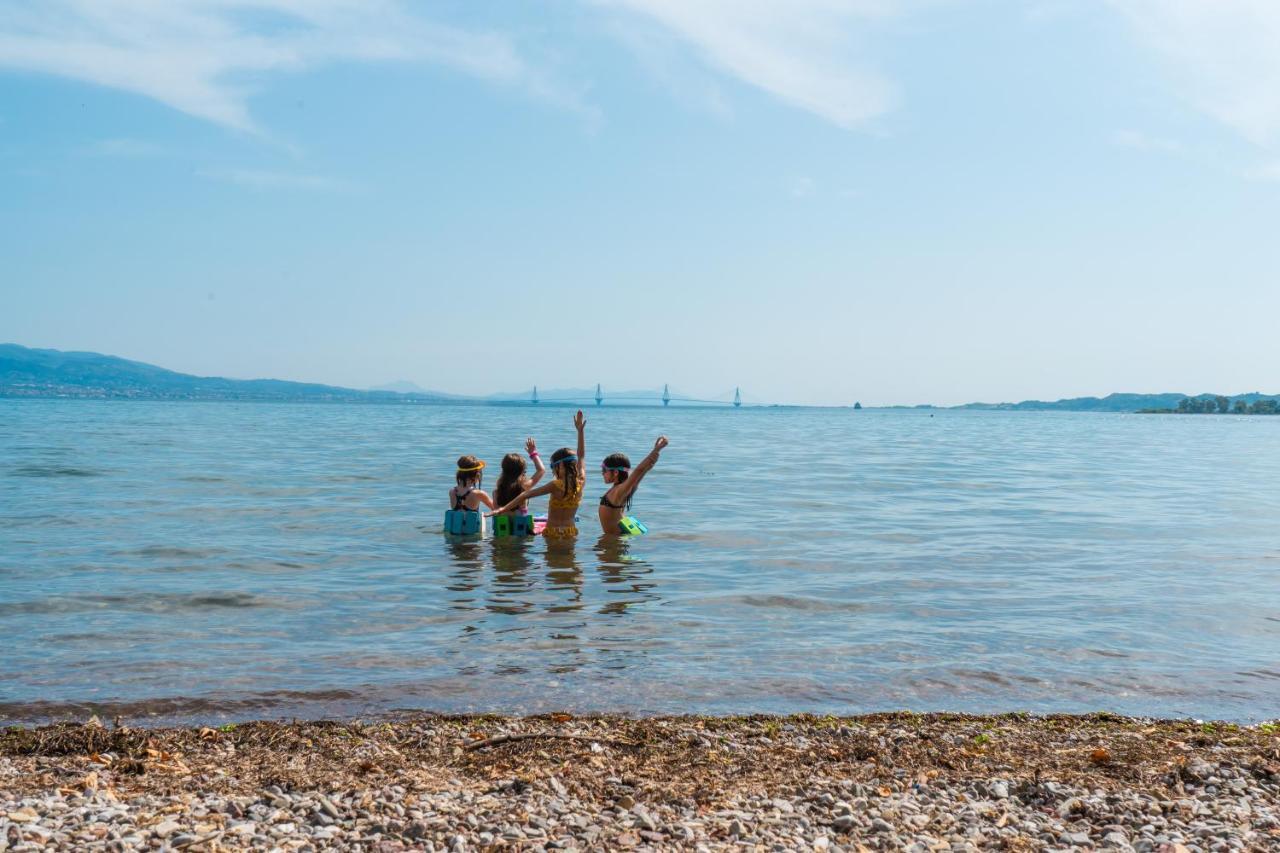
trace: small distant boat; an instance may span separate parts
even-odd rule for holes
[[[531,403],[535,405],[539,403],[539,397],[536,384],[532,393]]]
[[[669,405],[671,398],[669,392],[669,386],[664,383],[664,389],[662,397],[662,400],[664,407]]]
[[[600,384],[597,384],[595,396],[595,404],[598,406],[602,405],[603,399],[602,389]]]
[[[741,407],[741,401],[740,388],[735,388],[735,394],[733,404],[734,407]]]

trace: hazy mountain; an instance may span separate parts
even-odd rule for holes
[[[180,373],[144,363],[92,352],[67,352],[49,349],[34,349],[12,344],[0,344],[0,397],[55,397],[231,400],[316,400],[375,401],[396,399],[396,395],[385,392],[368,392],[326,385],[268,379],[240,380],[217,377],[201,377]]]
[[[384,384],[370,387],[368,390],[373,391],[380,391],[404,394],[431,394],[435,393],[427,390],[408,380],[399,380]]]
[[[13,344],[0,344],[0,397],[52,397],[210,400],[394,402],[421,403],[448,402],[483,404],[523,403],[529,400],[531,390],[480,397],[469,397],[426,391],[412,382],[400,381],[368,390],[268,379],[241,380],[218,377],[200,377],[168,370],[157,366],[98,353],[35,349]],[[550,389],[540,392],[540,399],[551,405],[589,404],[596,393],[594,387],[587,389]],[[642,391],[605,391],[606,403],[640,403],[659,400],[662,389]]]
[[[1175,409],[1182,399],[1213,399],[1218,395],[1206,393],[1195,395],[1176,393],[1142,394],[1114,393],[1104,397],[1086,397],[1063,399],[1053,402],[1034,400],[1023,401],[1018,403],[972,403],[954,407],[958,409],[985,410],[1115,412],[1134,412],[1146,409]],[[1274,397],[1256,392],[1245,394],[1225,396],[1231,401],[1242,400],[1251,404],[1260,399],[1273,399]]]
[[[366,391],[335,386],[270,379],[241,380],[218,377],[200,377],[168,370],[157,366],[98,353],[35,349],[13,344],[0,344],[0,397],[52,397],[268,401],[314,401],[432,403],[521,404],[529,401],[532,389],[473,398],[425,391],[412,382],[398,381]],[[1176,409],[1182,399],[1214,399],[1214,394],[1189,395],[1178,393],[1148,394],[1115,393],[1102,398],[1086,397],[1047,401],[1029,400],[1016,403],[971,403],[953,408],[976,410],[1132,412],[1147,409]],[[596,388],[539,389],[539,400],[550,405],[591,405]],[[602,388],[605,404],[657,404],[663,389],[618,390]],[[1250,405],[1260,400],[1280,400],[1280,396],[1252,393],[1227,396],[1233,405],[1239,399]],[[728,400],[690,401],[675,389],[671,390],[672,405],[706,402],[724,403]]]

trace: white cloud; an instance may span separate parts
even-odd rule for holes
[[[1276,182],[1280,182],[1280,161],[1274,161],[1263,165],[1251,173],[1251,177],[1257,180]]]
[[[1280,135],[1280,2],[1276,0],[1109,0],[1129,17],[1142,39],[1170,60],[1171,70],[1187,98],[1198,107],[1260,146],[1275,143]]]
[[[99,140],[89,145],[85,150],[89,154],[97,156],[108,157],[137,159],[152,158],[166,155],[168,151],[162,146],[150,141],[130,138],[110,138]]]
[[[240,130],[256,129],[246,103],[257,77],[269,72],[299,71],[341,61],[417,61],[438,63],[487,80],[525,85],[541,95],[557,96],[523,61],[508,38],[494,33],[477,33],[432,23],[410,14],[402,0],[10,0],[0,6],[0,67],[59,75],[147,96],[191,115]]]
[[[814,180],[810,177],[801,175],[791,178],[787,183],[788,194],[793,198],[807,198],[815,194],[816,186]]]
[[[614,21],[606,28],[609,34],[624,44],[649,75],[666,88],[677,101],[689,107],[723,118],[732,114],[732,110],[715,72],[700,64],[696,57],[691,56],[686,45],[670,37],[669,30],[656,26],[644,26],[633,16],[628,16],[625,21]]]
[[[843,127],[855,126],[889,110],[895,99],[894,87],[885,77],[859,60],[854,43],[860,26],[898,11],[905,0],[598,0],[608,5],[624,8],[658,22],[671,33],[694,47],[707,64]]]
[[[1152,151],[1170,153],[1181,153],[1185,148],[1179,141],[1154,136],[1135,130],[1127,129],[1116,131],[1112,136],[1112,143],[1117,146],[1144,151]]]
[[[222,169],[218,170],[201,170],[196,173],[201,177],[227,182],[243,187],[256,190],[273,190],[277,189],[328,192],[345,192],[355,189],[355,185],[345,181],[314,175],[250,169]]]

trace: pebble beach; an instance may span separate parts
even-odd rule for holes
[[[531,850],[1013,850],[1225,851],[1280,850],[1280,727],[1093,716],[973,716],[903,713],[857,717],[573,717],[420,716],[373,721],[257,722],[210,727],[134,728],[121,721],[7,728],[0,733],[0,850]]]

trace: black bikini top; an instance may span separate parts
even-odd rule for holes
[[[630,495],[624,505],[617,505],[610,502],[607,493],[600,498],[600,505],[617,510],[624,510],[629,509],[631,502],[631,497]]]

